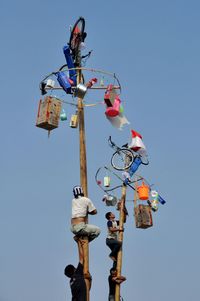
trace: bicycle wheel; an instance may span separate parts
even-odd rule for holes
[[[80,17],[76,22],[73,27],[71,33],[69,42],[69,46],[72,51],[79,47],[80,43],[84,41],[85,35],[84,31],[85,27],[85,19],[82,17]]]
[[[85,26],[85,19],[81,17],[76,21],[76,22],[73,27],[71,33],[69,42],[69,46],[72,52],[72,56],[74,60],[75,66],[80,66],[81,58],[80,49],[80,45],[82,41],[83,43],[86,36],[86,33],[84,32]]]
[[[134,160],[134,156],[131,150],[125,148],[121,148],[114,153],[111,158],[111,164],[114,169],[122,171],[128,169],[130,167]]]

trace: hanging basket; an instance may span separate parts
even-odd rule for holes
[[[149,192],[149,187],[143,182],[141,186],[138,186],[138,182],[136,182],[136,187],[134,197],[134,210],[135,222],[136,228],[138,228],[145,229],[153,226],[153,222],[151,208],[149,204],[148,206],[148,201],[145,203],[147,204],[141,204],[141,202],[140,200],[148,200]]]
[[[36,126],[44,129],[49,131],[54,129],[58,127],[59,125],[60,114],[62,102],[58,99],[54,97],[48,96],[47,96],[43,99],[45,100],[40,100],[39,105],[37,117]]]
[[[152,216],[151,209],[149,205],[144,205],[140,204],[134,208],[135,222],[136,228],[140,228],[145,229],[153,226],[153,221]]]

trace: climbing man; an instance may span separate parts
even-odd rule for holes
[[[70,284],[72,296],[72,301],[87,301],[86,287],[85,278],[88,278],[90,282],[90,288],[91,286],[91,276],[89,275],[84,275],[83,270],[84,259],[83,252],[83,247],[84,241],[80,238],[75,237],[75,241],[76,241],[78,245],[79,257],[79,263],[76,269],[72,264],[65,266],[65,268],[64,273],[66,277],[70,278]]]
[[[71,226],[71,230],[75,235],[76,236],[87,236],[89,242],[96,238],[100,233],[100,228],[94,225],[90,224],[87,223],[87,218],[88,214],[93,215],[97,214],[97,211],[94,205],[90,199],[84,196],[83,188],[80,186],[75,186],[73,189],[74,198],[72,200],[72,211]]]
[[[121,276],[117,277],[117,272],[115,268],[111,268],[110,270],[110,274],[108,278],[109,286],[109,292],[108,301],[115,301],[115,292],[116,284],[119,284],[126,280],[127,279],[123,276]]]
[[[119,221],[117,221],[116,222],[114,213],[110,212],[107,212],[105,216],[108,221],[107,224],[108,232],[106,240],[106,244],[111,250],[111,252],[109,256],[113,261],[116,261],[118,252],[120,250],[122,243],[122,242],[118,240],[118,233],[124,231],[124,229],[120,229],[118,225],[119,225]]]

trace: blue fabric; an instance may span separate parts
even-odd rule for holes
[[[68,79],[65,73],[61,71],[60,71],[56,73],[57,79],[60,85],[64,90],[67,94],[71,94],[71,84],[70,84]]]
[[[109,220],[107,223],[107,227],[111,227],[112,229],[113,226],[112,221]]]
[[[65,56],[66,62],[69,69],[72,68],[74,68],[74,64],[70,53],[70,49],[69,46],[64,46],[63,48],[63,52]],[[76,70],[69,70],[69,76],[71,80],[73,80],[75,87],[76,85]]]
[[[117,255],[122,245],[122,242],[117,240],[117,239],[110,238],[106,238],[106,245],[111,249],[111,253],[108,255],[116,258],[117,258]]]

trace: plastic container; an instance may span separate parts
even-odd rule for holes
[[[110,182],[111,180],[109,176],[105,176],[104,179],[104,187],[109,187],[110,186]]]
[[[148,200],[149,196],[149,186],[145,185],[144,181],[143,183],[142,181],[142,185],[137,187],[137,189],[138,195],[140,200]]]
[[[110,117],[117,117],[115,116],[119,115],[120,104],[121,102],[119,98],[117,96],[114,101],[114,102],[113,106],[109,107],[107,107],[105,114]]]

